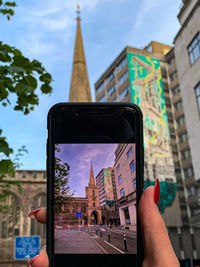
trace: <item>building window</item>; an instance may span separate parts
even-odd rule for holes
[[[109,84],[114,78],[114,72],[112,72],[107,78],[107,83]]]
[[[200,81],[197,86],[196,85],[195,90],[197,102],[199,113],[200,111]]]
[[[129,157],[130,159],[130,157],[133,153],[133,148],[131,147],[126,154],[128,160]]]
[[[33,178],[37,178],[37,172],[34,172],[33,174]]]
[[[119,80],[119,86],[121,86],[128,78],[128,72],[127,72],[121,76]]]
[[[123,187],[120,191],[120,196],[123,197],[125,196],[125,192]]]
[[[191,154],[189,149],[181,152],[181,156],[182,160],[188,159],[191,158]]]
[[[135,160],[134,162],[134,160],[129,164],[130,168],[132,174],[135,170],[136,168]]]
[[[116,168],[117,171],[120,171],[120,164],[118,164]]]
[[[183,134],[179,136],[179,144],[180,144],[188,140],[188,136],[187,133],[183,133]]]
[[[190,168],[188,168],[184,169],[184,174],[185,178],[189,178],[189,177],[193,176],[193,170],[191,166]]]
[[[127,63],[127,58],[125,57],[120,63],[117,67],[118,71],[119,73],[120,71]]]
[[[135,191],[136,189],[136,179],[133,179],[133,184]]]
[[[129,94],[130,90],[130,88],[128,87],[124,89],[120,94],[120,100],[122,100]]]
[[[114,94],[116,89],[114,84],[108,91],[108,95],[109,97]]]
[[[189,44],[188,48],[188,52],[190,60],[190,64],[193,65],[197,60],[200,56],[200,33],[198,33],[194,38],[190,44]]]
[[[98,101],[99,102],[105,102],[106,100],[106,99],[105,95],[101,97]]]
[[[188,196],[192,196],[197,194],[197,191],[195,187],[194,186],[190,186],[192,187],[187,188]]]
[[[118,178],[118,182],[120,186],[122,183],[122,176],[120,175]]]
[[[174,96],[180,93],[180,89],[178,85],[177,87],[173,88],[172,91],[173,96]]]
[[[21,216],[22,212],[19,200],[16,195],[13,194],[8,196],[2,206],[2,210],[0,214],[0,227],[1,231],[0,234],[0,238],[6,239],[9,238],[13,239],[15,235],[20,235]],[[4,210],[4,204],[6,208]]]
[[[172,60],[169,61],[170,66],[171,65],[175,64],[175,58],[174,57],[170,59]]]
[[[105,83],[104,82],[96,89],[98,94],[100,94],[105,88]]]
[[[170,80],[173,81],[177,78],[177,71],[173,72],[170,76]]]
[[[43,238],[45,238],[46,234],[46,229],[44,224],[41,224],[39,223],[35,220],[31,220],[30,223],[31,235],[39,235]],[[46,205],[46,195],[44,194],[38,194],[34,199],[30,208],[30,210],[33,210],[39,207],[45,207]]]
[[[177,126],[181,126],[185,124],[185,118],[186,117],[182,116],[180,118],[176,120]]]
[[[95,202],[93,202],[93,207],[95,207]]]
[[[22,176],[22,178],[26,178],[26,173],[27,175],[26,171],[23,171]]]
[[[176,112],[177,111],[183,107],[182,101],[181,100],[179,101],[178,102],[174,104],[174,108]]]
[[[125,222],[126,224],[130,224],[131,223],[130,218],[129,212],[128,208],[125,208],[124,211]]]

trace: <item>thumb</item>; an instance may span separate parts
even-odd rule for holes
[[[146,189],[143,194],[140,200],[139,207],[139,212],[141,224],[145,254],[145,259],[142,266],[171,266],[169,267],[180,266],[179,262],[175,254],[170,241],[165,224],[161,216],[157,206],[154,201],[154,193],[155,187],[151,186]]]

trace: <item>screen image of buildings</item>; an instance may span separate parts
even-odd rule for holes
[[[55,215],[55,225],[59,227],[62,226],[71,226],[94,225],[107,225],[120,226],[120,229],[129,229],[136,232],[136,224],[137,220],[136,215],[136,167],[135,148],[135,144],[119,144],[115,152],[115,162],[113,167],[101,168],[100,172],[94,177],[93,165],[91,160],[90,171],[88,167],[88,184],[85,188],[85,197],[80,197],[72,196],[69,203],[65,206],[61,207],[61,212]]]
[[[135,144],[102,144],[64,144],[59,145],[59,152],[54,155],[59,159],[62,164],[68,164],[69,168],[69,180],[73,181],[73,186],[71,190],[79,188],[84,183],[81,181],[88,181],[85,187],[85,196],[82,197],[74,195],[64,196],[58,213],[57,199],[62,198],[62,188],[60,191],[54,184],[54,237],[54,248],[56,254],[66,254],[70,253],[83,254],[100,254],[104,253],[113,254],[125,254],[123,253],[135,254],[137,250],[137,233],[136,190],[136,165]],[[96,168],[95,163],[100,166],[105,157],[104,147],[108,146],[108,152],[111,147],[109,157],[113,152],[113,166]],[[91,160],[90,165],[88,160],[87,155],[96,151],[96,146],[102,150],[96,153],[95,160]],[[81,176],[77,177],[77,173],[84,166],[84,172]],[[67,163],[66,153],[70,153],[70,159]],[[87,165],[84,163],[81,167],[81,162],[87,158]],[[93,168],[95,168],[97,174],[95,178]],[[67,178],[59,176],[61,180]],[[92,151],[88,150],[93,146]],[[73,152],[69,150],[73,147]]]

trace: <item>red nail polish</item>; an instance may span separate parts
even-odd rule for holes
[[[159,181],[157,178],[155,183],[154,190],[154,201],[157,205],[159,201],[160,192],[160,188]]]
[[[35,256],[31,259],[28,261],[27,266],[27,267],[31,267],[31,265],[35,260],[37,256],[38,258],[38,255]]]
[[[35,218],[35,214],[41,210],[43,208],[39,208],[37,209],[36,209],[29,213],[28,216],[31,218]]]

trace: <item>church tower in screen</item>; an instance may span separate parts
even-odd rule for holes
[[[101,222],[102,216],[101,207],[100,209],[99,191],[99,187],[95,185],[95,181],[94,176],[92,162],[91,163],[90,176],[88,186],[85,188],[86,192],[86,197],[88,200],[88,224],[100,224]]]
[[[78,14],[77,18],[77,22],[76,37],[74,50],[73,65],[71,81],[69,100],[69,102],[91,102],[92,100],[89,82],[88,77],[87,67],[85,58],[84,49],[81,31],[80,18],[80,6],[77,6],[77,14]]]

